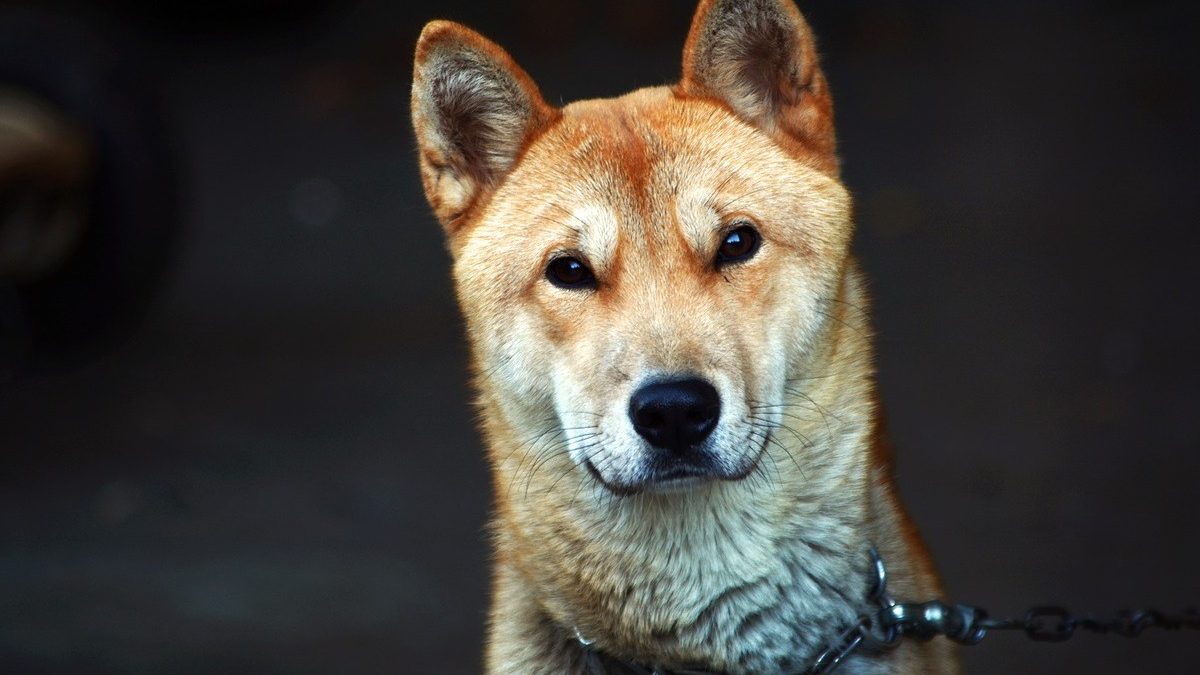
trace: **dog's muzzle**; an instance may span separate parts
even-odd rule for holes
[[[721,461],[708,441],[721,416],[721,398],[715,387],[708,381],[695,377],[654,380],[637,388],[629,398],[628,415],[632,428],[646,444],[635,471],[618,484],[607,480],[590,460],[587,466],[591,474],[609,489],[619,494],[631,494],[647,490],[668,492],[688,488],[706,480],[727,478]]]

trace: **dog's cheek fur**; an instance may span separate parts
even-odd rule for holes
[[[491,398],[479,403],[490,408],[484,415],[501,414],[514,429],[529,428],[530,424],[545,417],[544,412],[550,405],[552,391],[548,374],[552,366],[550,346],[543,321],[521,298],[529,292],[530,280],[514,262],[519,253],[489,244],[484,237],[463,247],[455,261],[458,299],[463,308],[475,372],[476,391]],[[460,274],[463,268],[494,270],[486,276]]]

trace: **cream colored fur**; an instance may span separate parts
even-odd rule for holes
[[[414,70],[413,113],[426,192],[448,235],[456,284],[472,350],[482,423],[495,480],[495,577],[486,670],[495,675],[603,673],[597,652],[657,668],[695,667],[737,675],[799,673],[866,607],[868,547],[878,546],[892,572],[892,591],[902,598],[925,600],[939,594],[938,582],[918,537],[893,493],[889,452],[878,421],[865,289],[848,247],[853,232],[850,196],[838,178],[830,100],[807,27],[790,0],[704,0],[692,25],[680,84],[552,109],[531,80],[500,48],[458,24],[434,21],[421,36]],[[653,480],[648,447],[629,422],[629,398],[645,383],[680,374],[706,379],[721,395],[720,421],[706,442],[715,467],[709,480]],[[957,664],[946,642],[936,641],[849,660],[840,673],[953,673]],[[750,259],[723,266],[713,262],[723,239],[736,226],[754,227],[762,243]],[[562,255],[585,261],[596,280],[590,288],[567,288],[548,281],[547,266]],[[584,650],[576,634],[594,643]]]

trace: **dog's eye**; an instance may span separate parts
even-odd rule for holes
[[[587,265],[575,257],[562,256],[551,260],[547,266],[546,277],[552,284],[565,289],[583,289],[595,287],[595,278],[593,273]]]
[[[750,258],[757,252],[761,239],[757,231],[749,225],[741,225],[726,234],[717,252],[716,261],[717,266],[740,262]]]

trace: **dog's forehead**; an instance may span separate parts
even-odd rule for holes
[[[612,237],[610,230],[619,222],[624,229],[646,224],[646,236],[660,233],[664,218],[673,221],[683,205],[719,204],[728,193],[744,194],[751,191],[752,176],[761,176],[761,164],[789,164],[782,150],[768,138],[712,102],[680,99],[670,89],[663,87],[635,91],[619,98],[581,101],[565,106],[560,120],[533,141],[507,183],[505,197],[535,202],[524,205],[524,212],[545,211],[568,228],[576,228],[601,241]],[[703,218],[688,218],[685,223],[695,229],[695,238],[707,238],[711,223]]]
[[[670,188],[690,179],[704,179],[694,171],[719,167],[723,160],[745,163],[748,150],[770,153],[779,150],[769,139],[722,107],[711,102],[679,97],[665,86],[638,90],[617,98],[578,101],[564,107],[560,119],[535,143],[550,155],[576,162],[586,176],[595,178],[598,172],[618,177],[635,189],[645,189],[650,182],[658,189],[665,180]]]

